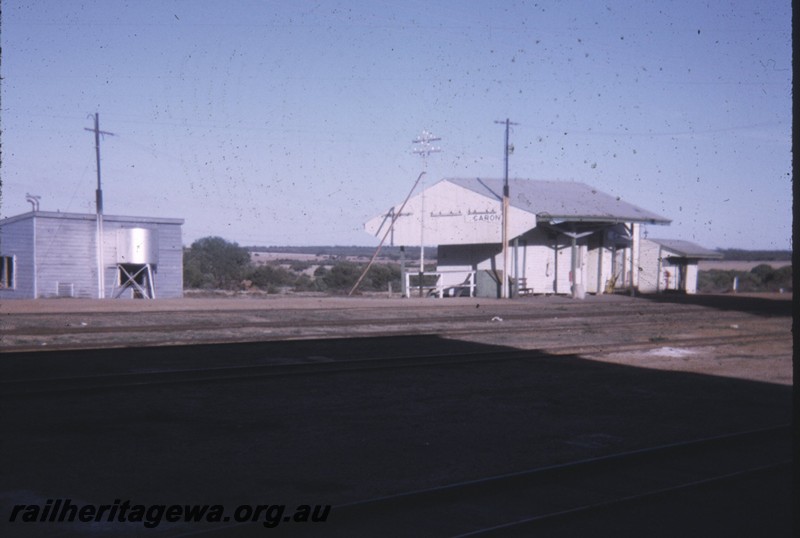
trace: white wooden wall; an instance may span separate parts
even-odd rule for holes
[[[532,289],[534,294],[554,294],[567,295],[572,293],[572,282],[570,275],[572,264],[572,254],[571,239],[563,235],[549,234],[539,229],[534,229],[520,237],[516,260],[519,278],[524,278],[527,288]],[[585,293],[600,294],[605,292],[606,283],[617,273],[617,288],[630,287],[631,267],[631,247],[618,246],[615,250],[609,235],[601,240],[602,231],[577,240],[575,282],[583,287]],[[499,244],[482,244],[478,245],[439,245],[438,270],[463,271],[463,275],[458,273],[446,275],[445,285],[454,285],[462,282],[469,271],[479,270],[502,269],[502,253]],[[639,275],[640,262],[634,263],[636,283],[647,286],[652,279],[648,274]],[[634,255],[643,255],[647,261],[651,253],[648,247],[643,250],[636,246]],[[514,277],[514,249],[512,241],[509,274]]]
[[[394,225],[394,245],[418,246],[423,238],[422,229],[424,224],[424,241],[426,245],[460,245],[500,243],[502,234],[501,199],[494,200],[454,184],[446,180],[442,180],[410,198]],[[536,226],[536,216],[513,206],[509,208],[509,233],[511,237],[517,236]],[[369,220],[365,225],[365,230],[381,238],[391,222],[383,215]],[[399,203],[394,210],[399,211]]]

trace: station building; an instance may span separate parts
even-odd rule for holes
[[[690,249],[686,242],[648,241],[642,239],[642,225],[669,225],[669,219],[579,182],[509,179],[508,250],[509,267],[505,269],[502,242],[502,204],[503,180],[479,178],[443,179],[410,198],[402,209],[398,206],[366,222],[366,232],[381,237],[393,221],[392,238],[394,245],[438,245],[436,285],[418,282],[415,289],[427,284],[434,294],[447,295],[449,290],[468,291],[471,296],[500,297],[504,273],[508,275],[508,294],[569,294],[579,297],[586,293],[604,294],[620,289],[647,291],[678,289],[691,293],[696,290],[697,259],[714,254],[696,245]],[[413,276],[406,276],[410,289]],[[666,281],[668,271],[673,280]]]
[[[0,300],[61,297],[100,298],[168,298],[181,297],[183,293],[182,219],[120,216],[104,215],[99,223],[97,215],[40,211],[33,211],[0,220]]]

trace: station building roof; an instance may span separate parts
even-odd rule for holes
[[[510,205],[536,215],[538,221],[561,222],[595,222],[669,224],[671,220],[627,202],[580,182],[515,179],[509,179]],[[503,179],[473,178],[454,178],[444,180],[488,197],[493,197],[499,201],[502,197]]]
[[[469,244],[496,243],[500,240],[502,224],[501,214],[503,180],[494,178],[445,178],[413,196],[402,206],[395,206],[385,214],[374,217],[365,224],[365,230],[377,236],[390,230],[394,244]],[[517,237],[541,225],[560,230],[564,233],[576,233],[604,229],[610,225],[632,223],[669,224],[670,220],[582,183],[575,182],[510,179],[509,238]]]

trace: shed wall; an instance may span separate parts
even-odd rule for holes
[[[684,291],[688,294],[697,294],[698,268],[698,264],[697,260],[688,260],[686,267],[686,276],[685,287]]]
[[[183,264],[182,231],[180,225],[168,224],[158,224],[159,246],[159,257],[156,280],[156,298],[177,298],[183,296]]]
[[[606,284],[612,279],[613,271],[612,250],[603,244],[597,244],[588,250],[588,255],[586,277],[586,291],[598,294],[605,293]]]
[[[522,275],[526,280],[526,286],[536,294],[566,293],[570,291],[569,281],[569,270],[571,262],[570,246],[562,237],[547,244],[527,244],[525,251],[526,261]]]
[[[0,229],[0,255],[11,257],[14,261],[14,288],[0,288],[0,299],[22,299],[35,297],[36,285],[34,278],[34,226],[32,220],[26,219],[5,224]]]
[[[641,242],[639,264],[643,269],[640,274],[639,283],[639,291],[643,293],[655,293],[664,289],[665,283],[663,276],[664,267],[663,260],[664,255],[661,251],[661,247],[654,242],[645,240]],[[659,269],[659,257],[662,257],[661,271]]]
[[[70,288],[72,297],[98,298],[97,286],[96,220],[87,218],[56,218],[38,215],[35,219],[36,239],[36,263],[37,297],[58,297],[60,288],[62,295]]]

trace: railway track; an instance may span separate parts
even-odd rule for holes
[[[427,354],[338,360],[321,357],[310,363],[307,358],[286,359],[282,362],[267,364],[244,364],[195,368],[161,369],[145,372],[132,371],[92,375],[49,377],[24,377],[13,379],[7,375],[0,382],[0,398],[28,396],[51,393],[77,392],[143,388],[160,385],[224,382],[286,376],[308,376],[388,370],[406,368],[437,368],[461,364],[534,360],[555,355],[573,355],[589,352],[593,354],[628,352],[651,349],[658,346],[678,345],[682,347],[709,347],[734,344],[738,341],[754,342],[781,337],[783,333],[772,332],[756,335],[696,337],[667,340],[636,342],[624,344],[615,343],[611,346],[565,344],[542,350],[513,349],[470,352]]]
[[[195,315],[191,321],[182,321],[181,317],[185,312],[160,312],[152,316],[145,314],[127,315],[125,324],[114,323],[114,316],[104,313],[82,313],[74,323],[61,323],[64,317],[56,315],[19,315],[12,321],[5,321],[4,334],[8,336],[29,335],[55,335],[76,333],[129,333],[147,331],[158,333],[190,331],[206,331],[233,328],[277,329],[296,328],[299,322],[308,327],[348,327],[367,324],[378,327],[412,326],[429,323],[451,324],[484,324],[492,319],[497,310],[486,306],[483,311],[466,314],[425,315],[424,311],[415,315],[387,316],[384,309],[363,308],[349,309],[347,318],[341,319],[341,311],[318,310],[311,313],[284,312],[275,316],[274,312],[259,313],[248,310],[199,315]],[[575,317],[583,320],[602,319],[611,321],[630,318],[633,312],[607,307],[575,312],[565,309],[550,309],[539,311],[517,308],[499,311],[508,322],[544,322],[566,318]],[[637,315],[654,314],[664,317],[698,314],[698,307],[674,306],[669,308],[659,305],[638,305]]]
[[[162,385],[207,382],[220,382],[272,377],[321,375],[405,368],[439,366],[477,362],[496,362],[536,358],[537,354],[529,351],[515,351],[487,353],[483,352],[469,353],[411,356],[375,359],[360,359],[310,363],[281,363],[277,364],[228,366],[155,371],[67,377],[23,379],[0,381],[0,397],[44,394],[48,393],[96,390],[111,390]]]
[[[578,311],[560,308],[537,311],[516,307],[494,316],[492,311],[464,314],[439,313],[426,316],[422,314],[395,316],[373,309],[356,309],[343,319],[341,313],[316,312],[312,315],[288,312],[282,317],[273,313],[254,313],[250,311],[233,311],[220,315],[196,314],[188,319],[168,313],[152,317],[137,316],[123,324],[116,323],[106,314],[81,315],[80,320],[56,322],[28,316],[24,319],[6,320],[1,344],[5,352],[14,352],[125,347],[131,345],[164,345],[226,342],[264,342],[335,337],[359,338],[378,335],[393,336],[436,334],[447,336],[536,333],[537,338],[577,331],[600,332],[622,328],[630,332],[642,327],[673,334],[682,327],[687,331],[710,323],[718,327],[737,326],[742,314],[716,313],[712,319],[703,309],[692,306],[637,303],[635,310],[621,309],[612,304]]]
[[[771,427],[673,443],[526,470],[333,506],[324,528],[291,528],[291,535],[416,537],[421,536],[473,537],[506,536],[616,536],[618,531],[594,527],[581,521],[587,516],[600,517],[609,512],[633,519],[642,505],[663,510],[693,537],[703,535],[696,521],[681,519],[680,509],[687,510],[686,500],[696,493],[721,488],[736,494],[743,480],[760,480],[766,475],[790,476],[792,461],[791,425],[783,424]],[[240,534],[263,532],[257,525],[247,523],[230,526],[178,531],[170,536],[223,536],[235,531]],[[791,518],[757,523],[764,530],[791,528]],[[650,522],[655,526],[669,525],[669,520]],[[725,522],[718,522],[716,528],[725,528]],[[637,528],[633,527],[647,535],[648,528]],[[730,506],[724,508],[735,510],[741,507]]]
[[[361,535],[360,530],[397,529],[395,536],[411,536],[420,529],[416,524],[430,528],[429,536],[486,536],[505,535],[510,531],[536,534],[537,527],[569,520],[589,511],[602,511],[616,505],[651,499],[658,501],[659,497],[734,479],[750,474],[777,469],[789,472],[792,460],[790,424],[775,427],[682,442],[545,467],[381,498],[352,503],[335,508],[339,535]],[[459,518],[445,517],[447,513],[460,514]]]

